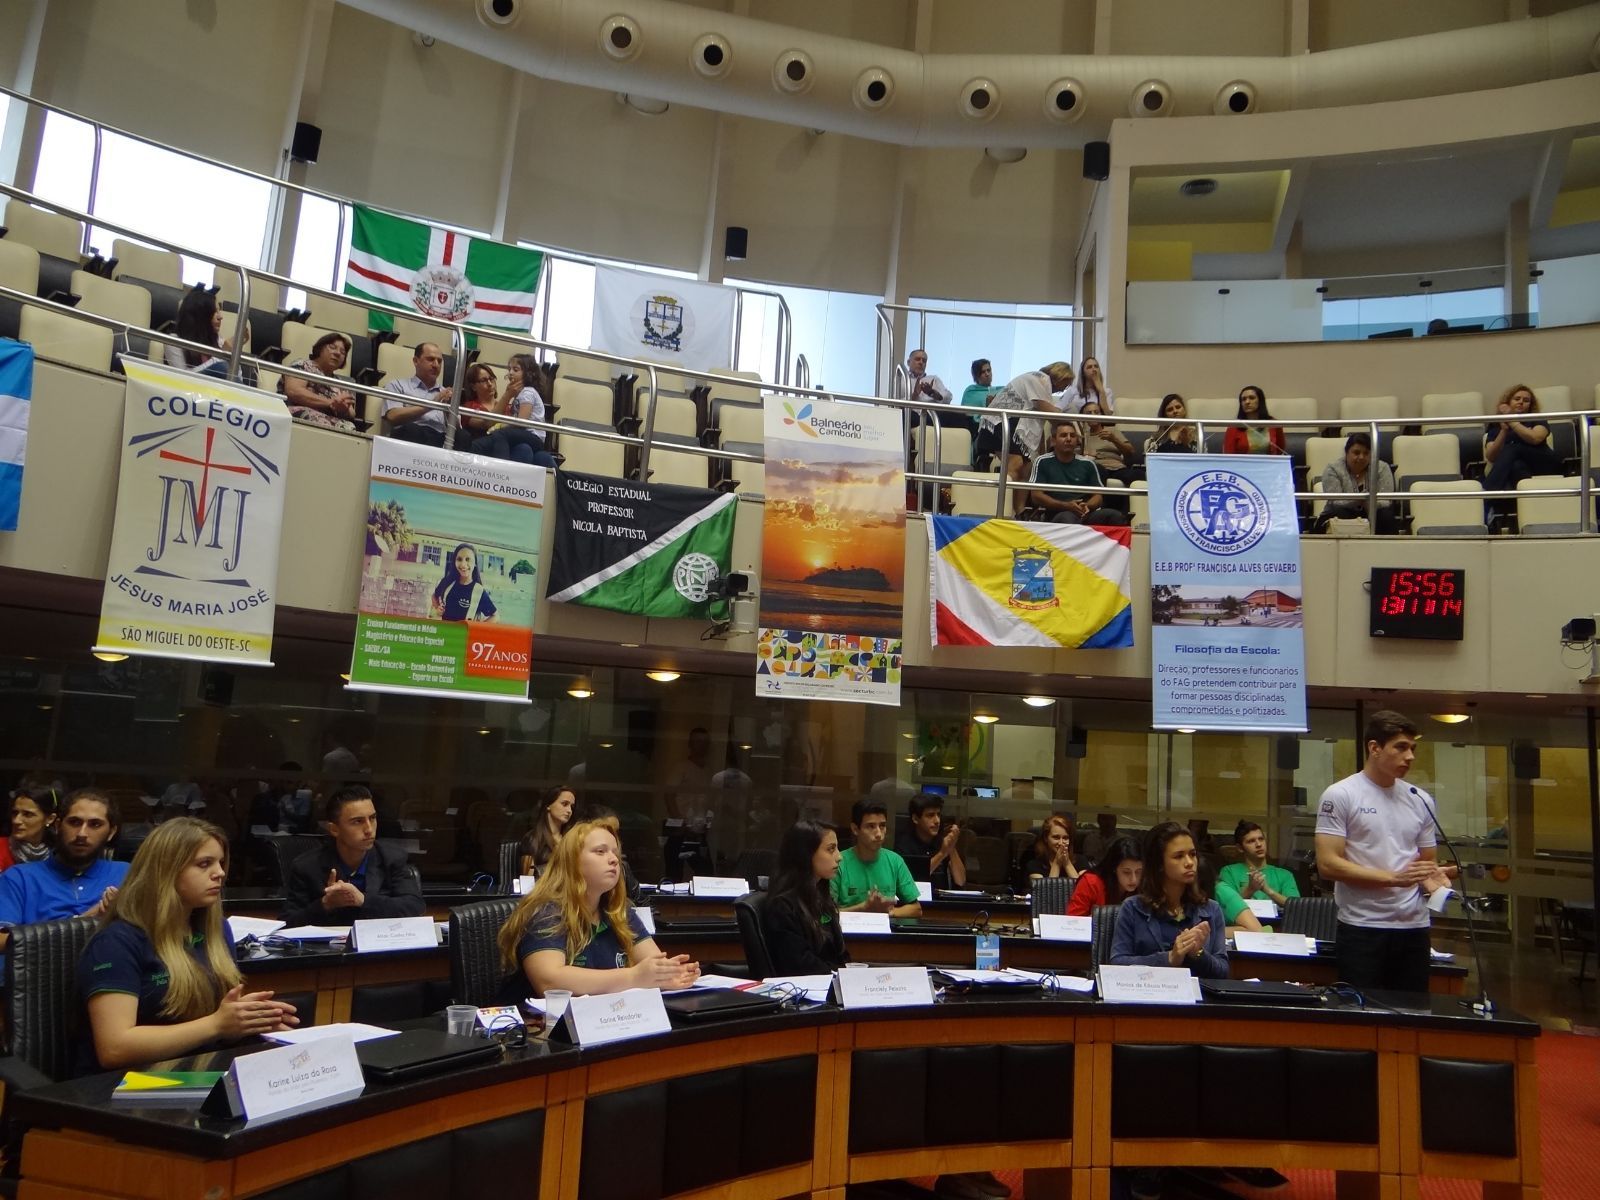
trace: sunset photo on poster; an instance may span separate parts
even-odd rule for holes
[[[782,457],[773,456],[770,443],[767,469],[760,623],[768,627],[844,630],[874,636],[899,637],[902,625],[905,514],[902,451],[894,447],[843,446],[818,440],[801,445],[789,440],[780,443]]]

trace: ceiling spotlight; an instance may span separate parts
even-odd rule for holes
[[[1027,155],[1027,149],[1023,147],[990,147],[986,146],[983,152],[986,158],[1000,164],[1012,164],[1022,161]]]
[[[492,731],[492,729],[488,727],[479,727],[476,732],[480,735],[489,735]]]
[[[594,690],[591,681],[583,676],[574,680],[566,690],[568,695],[576,699],[583,700],[593,696]]]
[[[1054,705],[1056,702],[1055,697],[1041,696],[1034,695],[1023,698],[1025,704],[1031,707],[1038,708],[1044,708]]]
[[[910,740],[914,740],[915,736],[915,733],[911,731],[902,731],[901,736],[906,739]]]
[[[681,677],[681,673],[673,670],[653,670],[646,673],[648,678],[657,682],[666,683],[670,683],[677,680]]]
[[[1191,735],[1196,733],[1196,729],[1191,727],[1176,728],[1176,732],[1180,734],[1187,734]]]
[[[95,651],[92,656],[101,661],[109,663],[115,663],[127,660],[129,656],[125,653],[102,651]]]
[[[1213,194],[1217,189],[1218,185],[1216,180],[1212,178],[1195,178],[1186,181],[1179,186],[1179,193],[1185,196],[1203,196]]]
[[[662,115],[669,110],[669,102],[660,99],[619,92],[616,97],[620,103],[643,115],[652,116]]]
[[[973,713],[972,720],[980,724],[986,725],[996,723],[999,719],[998,715],[988,712]]]
[[[1470,718],[1469,713],[1447,712],[1445,713],[1429,713],[1430,718],[1442,724],[1455,725],[1467,722]]]

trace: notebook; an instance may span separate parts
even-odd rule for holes
[[[411,1029],[393,1036],[359,1043],[355,1049],[366,1081],[398,1082],[493,1061],[501,1055],[501,1048],[498,1043],[474,1037],[454,1035],[436,1029]]]
[[[778,998],[728,989],[695,989],[663,994],[663,1003],[671,1019],[692,1023],[696,1022],[744,1017],[777,1010],[781,1006]]]
[[[1323,1002],[1320,992],[1301,984],[1291,982],[1200,979],[1199,984],[1204,999],[1214,1001],[1253,1003],[1268,1005],[1320,1006]]]

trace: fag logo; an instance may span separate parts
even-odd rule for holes
[[[783,408],[788,415],[783,418],[783,425],[793,425],[809,436],[818,437],[817,433],[810,423],[813,407],[810,403],[804,404],[797,414],[789,402],[783,402]]]

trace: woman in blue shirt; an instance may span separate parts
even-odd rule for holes
[[[669,957],[657,947],[628,899],[621,864],[617,821],[609,819],[578,823],[564,832],[534,890],[519,903],[497,937],[503,966],[508,975],[499,1002],[510,1003],[557,988],[578,995],[605,994],[636,988],[676,989],[691,986],[700,970],[686,955]]]
[[[492,621],[497,611],[483,583],[477,562],[475,548],[469,543],[460,543],[453,552],[451,562],[432,594],[432,608],[435,618],[454,622],[471,621]]]
[[[1198,885],[1198,859],[1192,834],[1177,822],[1165,822],[1152,829],[1146,838],[1143,874],[1138,894],[1123,902],[1117,916],[1111,955],[1112,964],[1184,967],[1204,978],[1228,978],[1224,917],[1216,902],[1207,898]]]
[[[90,939],[77,966],[77,985],[88,1015],[78,1061],[83,1071],[136,1067],[299,1024],[292,1005],[274,1000],[272,991],[246,994],[222,917],[220,899],[227,872],[226,836],[214,824],[181,816],[158,825],[140,847],[99,931]]]

